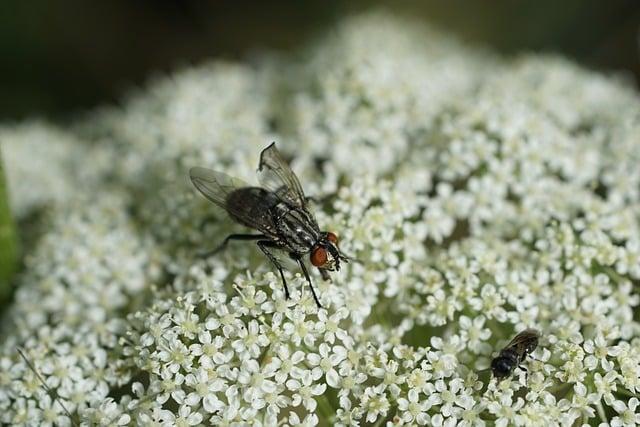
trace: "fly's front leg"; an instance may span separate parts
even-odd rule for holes
[[[227,236],[224,240],[219,246],[214,249],[200,254],[203,257],[207,257],[218,253],[225,249],[229,242],[233,240],[246,241],[257,240],[266,238],[261,234],[232,234]]]
[[[296,260],[298,263],[309,285],[314,299],[318,307],[318,308],[322,308],[322,306],[316,294],[313,286],[308,272],[305,265],[301,258],[293,256],[291,257]]]
[[[519,365],[519,367],[520,369],[525,371],[525,383],[528,383],[528,372],[527,368],[521,365]]]
[[[331,278],[329,272],[325,269],[318,268],[319,271],[323,279],[323,280],[327,281],[331,281]]]
[[[277,269],[279,271],[284,287],[286,300],[290,299],[290,294],[288,288],[287,283],[284,276],[282,267],[274,255],[271,253],[270,249],[279,249],[282,247],[279,244],[270,240],[259,240],[257,243],[258,246],[269,259]]]

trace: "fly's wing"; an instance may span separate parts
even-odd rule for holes
[[[223,173],[200,167],[194,167],[189,170],[190,179],[198,191],[209,200],[228,212],[227,201],[228,196],[234,191],[240,188],[249,186],[244,181],[227,175]]]
[[[199,167],[190,168],[190,176],[191,180],[200,193],[209,200],[225,210],[235,221],[264,233],[267,236],[273,236],[277,227],[274,223],[270,211],[274,202],[278,203],[278,199],[272,196],[272,193],[262,189],[250,186],[242,180],[229,176],[223,173]]]
[[[527,353],[532,352],[537,346],[540,334],[537,330],[533,329],[527,329],[517,334],[507,346],[507,348],[512,347],[517,348],[519,353],[523,359]]]
[[[298,179],[276,147],[274,142],[261,152],[259,165],[258,169],[260,182],[266,188],[273,192],[282,200],[294,206],[304,209],[306,209],[306,199],[301,185]]]

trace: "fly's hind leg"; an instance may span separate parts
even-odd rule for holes
[[[314,299],[318,307],[318,308],[322,308],[322,306],[316,294],[313,286],[308,272],[305,265],[301,258],[292,256],[298,263],[308,283],[312,293]]]
[[[261,234],[231,234],[227,236],[221,244],[212,250],[200,253],[199,255],[202,257],[208,257],[218,253],[225,249],[230,241],[235,240],[242,241],[246,241],[257,240],[265,238],[265,236]]]
[[[287,300],[290,299],[290,294],[288,288],[287,283],[285,279],[282,267],[276,258],[271,252],[270,249],[278,249],[282,247],[278,243],[268,240],[259,240],[257,243],[258,246],[269,259],[278,270],[281,276],[285,292],[285,296]]]

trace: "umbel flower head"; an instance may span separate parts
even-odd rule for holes
[[[639,424],[640,362],[640,100],[634,90],[615,78],[586,71],[561,58],[531,55],[508,61],[464,46],[446,36],[379,12],[347,19],[322,41],[304,51],[303,62],[281,57],[252,66],[215,62],[158,79],[117,108],[97,112],[69,128],[34,122],[0,129],[15,214],[26,224],[38,219],[37,233],[27,241],[25,265],[14,302],[3,318],[0,351],[0,422],[12,425],[354,425],[594,425],[629,426]],[[277,272],[255,247],[239,244],[205,260],[198,254],[216,246],[228,233],[241,231],[188,185],[188,167],[206,166],[253,182],[259,152],[273,140],[288,155],[308,195],[333,195],[314,209],[321,227],[339,232],[342,249],[360,262],[347,264],[327,283],[313,276],[323,308],[318,309],[304,280],[294,269],[285,272],[293,295],[287,301]],[[501,382],[490,379],[489,363],[516,333],[531,327],[542,332],[540,344],[523,366]],[[16,352],[21,347],[47,387]]]

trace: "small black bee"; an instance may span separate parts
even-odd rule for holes
[[[262,187],[252,186],[222,173],[199,167],[195,167],[190,170],[190,178],[197,190],[209,200],[224,209],[232,219],[241,224],[256,230],[260,234],[232,234],[226,237],[222,244],[210,253],[215,253],[225,248],[230,240],[256,240],[258,246],[279,271],[284,285],[286,299],[290,297],[282,267],[271,250],[283,250],[299,265],[310,287],[316,304],[321,307],[303,259],[304,255],[309,254],[311,264],[319,269],[323,279],[328,280],[330,275],[326,272],[340,269],[340,260],[348,262],[349,258],[340,252],[337,235],[331,232],[321,231],[316,220],[307,205],[309,199],[305,196],[299,181],[276,147],[274,142],[261,152],[258,171]]]
[[[511,375],[517,366],[523,363],[527,356],[533,352],[537,347],[541,333],[535,329],[526,329],[516,335],[513,339],[505,348],[501,350],[498,356],[491,361],[491,369],[494,377],[500,381]],[[522,369],[526,370],[523,366]]]

